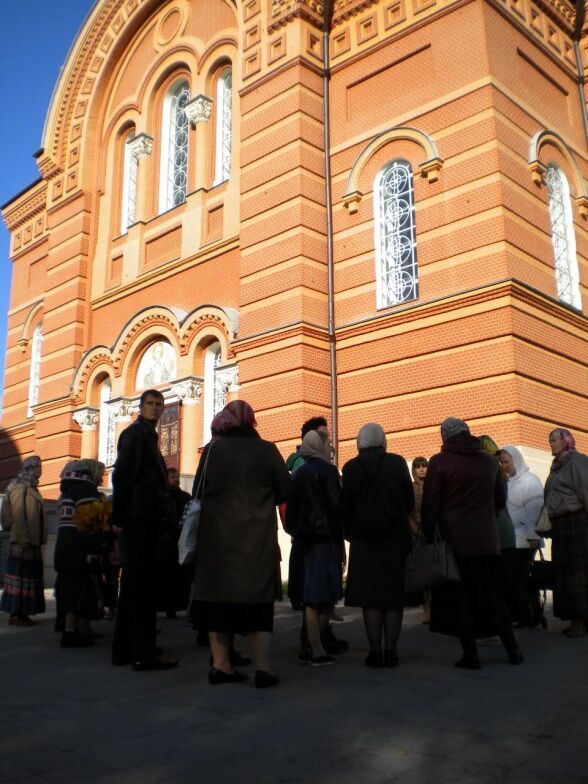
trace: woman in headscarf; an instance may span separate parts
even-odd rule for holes
[[[571,626],[565,632],[569,638],[579,638],[588,632],[588,456],[578,452],[572,435],[567,429],[557,428],[550,433],[549,439],[553,460],[545,488],[545,503],[552,526],[552,557],[554,572],[554,614],[559,618],[571,621]]]
[[[304,577],[302,591],[302,601],[310,650],[306,653],[301,652],[298,662],[315,667],[325,666],[338,662],[338,657],[326,653],[321,636],[326,629],[331,608],[338,602],[342,595],[342,552],[343,536],[341,520],[341,487],[337,469],[332,465],[330,447],[318,431],[312,430],[303,437],[300,452],[305,461],[293,475],[294,491],[286,511],[286,530],[301,546],[304,552]]]
[[[9,625],[30,626],[36,623],[29,616],[45,612],[43,564],[42,546],[47,543],[47,527],[43,511],[43,500],[37,488],[42,471],[41,459],[37,456],[32,456],[25,459],[18,474],[8,485],[3,502],[2,521],[4,530],[10,530],[9,553],[6,565],[4,588],[0,605],[2,611],[9,613]]]
[[[54,564],[57,575],[56,585],[59,613],[64,619],[64,629],[60,643],[62,647],[85,647],[91,645],[95,635],[90,626],[90,620],[99,618],[102,600],[100,584],[103,555],[107,552],[111,527],[111,504],[97,491],[104,472],[104,464],[96,460],[82,459],[67,463],[60,476],[60,496],[58,500],[58,528],[54,559]]]
[[[496,510],[505,507],[506,491],[496,459],[481,449],[479,439],[471,435],[467,423],[451,416],[441,424],[442,450],[431,458],[425,484],[421,513],[424,533],[431,542],[437,526],[443,538],[452,546],[458,565],[461,581],[447,583],[433,588],[430,631],[459,637],[463,650],[463,657],[455,663],[456,667],[472,670],[480,669],[476,638],[499,635],[512,665],[520,664],[523,659],[513,632],[507,607],[500,588],[500,545],[496,520]]]
[[[398,665],[397,645],[403,617],[405,563],[412,539],[409,518],[414,506],[414,492],[407,464],[401,456],[386,452],[386,438],[382,426],[370,422],[361,428],[357,437],[358,455],[343,466],[343,502],[346,537],[351,541],[345,605],[361,607],[370,650],[364,663],[371,667],[394,667]]]
[[[274,602],[279,595],[277,572],[279,561],[276,506],[289,497],[291,480],[284,461],[274,444],[261,439],[255,428],[256,422],[253,408],[243,401],[233,401],[226,406],[218,420],[222,437],[210,444],[202,471],[203,477],[199,492],[202,506],[198,536],[195,578],[196,613],[198,629],[208,629],[213,658],[208,681],[213,685],[245,681],[247,675],[233,668],[230,658],[232,634],[236,632],[248,635],[256,665],[255,686],[263,688],[277,684],[278,680],[271,663],[271,645],[273,626]]]
[[[507,508],[513,523],[516,539],[516,561],[515,586],[516,604],[512,613],[512,619],[519,626],[534,626],[541,621],[543,614],[538,589],[532,587],[530,580],[530,567],[541,541],[534,530],[543,504],[543,486],[538,476],[530,471],[520,450],[512,445],[507,445],[500,452],[499,462],[508,480],[507,489],[508,493]]]

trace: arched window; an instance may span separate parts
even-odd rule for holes
[[[222,358],[220,343],[215,342],[207,348],[204,358],[204,403],[203,407],[204,411],[203,426],[203,443],[207,443],[210,438],[210,427],[213,417],[224,408],[226,401],[226,394],[224,386],[218,383],[217,371]]]
[[[122,205],[121,214],[121,224],[120,231],[121,235],[126,234],[129,227],[135,222],[136,212],[137,188],[138,161],[137,156],[132,153],[130,143],[134,137],[136,131],[132,130],[127,136],[124,144],[123,167]]]
[[[174,350],[170,343],[164,340],[160,340],[150,345],[143,355],[140,361],[137,373],[136,382],[136,390],[159,386],[175,379],[177,374],[176,365],[176,355]]]
[[[99,424],[98,445],[98,460],[102,462],[107,466],[113,465],[115,458],[115,422],[109,405],[112,391],[112,387],[111,380],[107,377],[101,385],[100,390]]]
[[[385,308],[418,298],[418,272],[416,250],[416,236],[414,214],[414,199],[413,176],[410,165],[404,161],[393,161],[377,174],[374,184],[374,210],[377,308]]]
[[[188,155],[189,122],[184,108],[190,99],[190,94],[188,82],[183,80],[174,85],[164,98],[162,124],[159,211],[161,213],[185,202],[187,193]]]
[[[547,166],[546,179],[549,197],[549,211],[552,231],[551,235],[554,254],[557,295],[560,300],[567,303],[580,310],[582,306],[579,282],[579,274],[569,186],[567,179],[564,174],[557,166],[551,164]]]
[[[31,348],[31,363],[29,381],[28,403],[27,416],[32,418],[33,414],[33,407],[38,403],[39,395],[42,343],[42,325],[38,324],[33,333]]]
[[[223,71],[217,80],[216,97],[216,125],[215,148],[216,152],[214,186],[229,179],[231,170],[232,134],[232,72],[230,68]]]

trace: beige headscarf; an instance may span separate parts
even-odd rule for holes
[[[309,432],[304,436],[300,449],[301,455],[305,458],[317,458],[329,463],[331,463],[331,453],[329,445],[322,437],[319,432],[314,430]]]

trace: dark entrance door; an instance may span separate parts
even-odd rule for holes
[[[165,460],[167,467],[179,469],[180,459],[180,403],[176,402],[165,406],[164,411],[158,425],[158,429],[160,436],[159,443],[161,452]]]

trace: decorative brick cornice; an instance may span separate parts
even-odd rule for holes
[[[370,6],[378,2],[378,0],[335,0],[333,15],[333,24],[337,23],[353,16],[363,11]]]
[[[321,0],[272,0],[271,15],[271,20],[268,26],[268,34],[274,31],[279,27],[287,24],[293,20],[299,18],[303,19],[319,29],[322,29],[323,23],[324,8]]]
[[[2,214],[5,223],[9,231],[13,231],[44,210],[46,206],[47,190],[47,186],[46,182],[41,182],[6,207]]]
[[[576,14],[575,8],[571,3],[566,0],[535,0],[536,5],[557,23],[566,29],[566,31],[572,34],[575,22]]]

